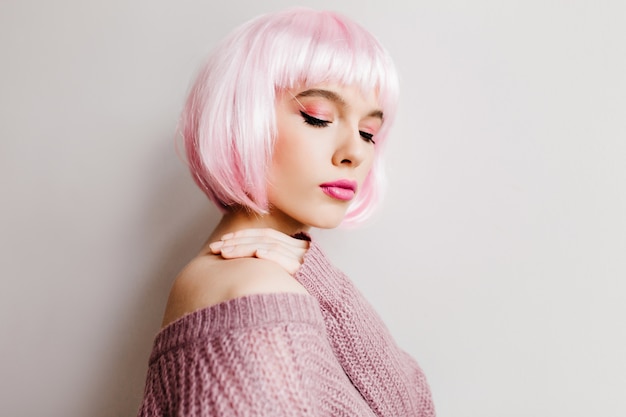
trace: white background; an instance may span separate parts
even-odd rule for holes
[[[362,230],[314,232],[329,254],[357,282],[386,321],[400,344],[418,359],[430,380],[439,416],[626,416],[626,46],[626,7],[623,1],[320,1],[300,3],[344,12],[377,34],[396,60],[402,83],[401,109],[388,155],[390,184],[385,205],[376,220]],[[190,78],[209,49],[233,27],[260,13],[294,4],[280,0],[182,1],[1,0],[0,5],[0,254],[2,278],[0,296],[0,416],[133,416],[142,394],[148,357],[172,279],[205,238],[219,216],[193,184],[174,149],[174,129]]]

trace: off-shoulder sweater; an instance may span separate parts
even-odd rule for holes
[[[332,265],[315,242],[312,242],[295,277],[307,290],[309,294],[282,293],[252,295],[231,300],[190,313],[162,329],[156,337],[150,358],[144,396],[139,412],[139,417],[218,417],[242,416],[293,417],[309,416],[322,417],[430,417],[435,415],[431,394],[422,370],[412,358],[398,347],[379,317],[346,275]]]

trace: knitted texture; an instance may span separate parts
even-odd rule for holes
[[[331,264],[315,241],[311,241],[310,247],[305,256],[304,263],[294,276],[319,302],[329,339],[337,359],[352,382],[377,416],[401,417],[399,416],[426,417],[436,416],[429,387],[423,372],[415,361],[398,347],[380,318],[349,278],[342,272]]]
[[[285,416],[347,417],[400,416],[430,417],[434,415],[430,393],[422,372],[415,362],[396,346],[382,322],[345,275],[331,265],[314,241],[295,277],[308,289],[310,295],[285,293],[252,295],[231,300],[191,313],[165,327],[156,337],[150,360],[144,396],[139,413],[140,417],[175,416],[179,417],[248,416],[280,417]]]

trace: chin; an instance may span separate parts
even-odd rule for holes
[[[340,213],[321,213],[308,219],[304,223],[311,227],[322,229],[333,229],[337,227],[341,224],[344,219],[345,215],[345,211],[341,211]]]
[[[310,226],[315,228],[322,229],[333,229],[338,227],[341,223],[343,219],[342,220],[335,222],[328,222],[312,224]]]
[[[297,207],[291,209],[293,210],[281,210],[274,206],[273,214],[283,222],[321,229],[333,229],[339,226],[344,220],[347,210],[347,205],[341,206],[334,204],[330,205],[326,204],[309,204],[305,206],[301,204]]]

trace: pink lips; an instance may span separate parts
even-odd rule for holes
[[[349,180],[345,179],[340,180],[321,184],[320,186],[325,194],[326,194],[333,198],[344,201],[348,201],[354,198],[357,189],[357,185],[356,181]]]

